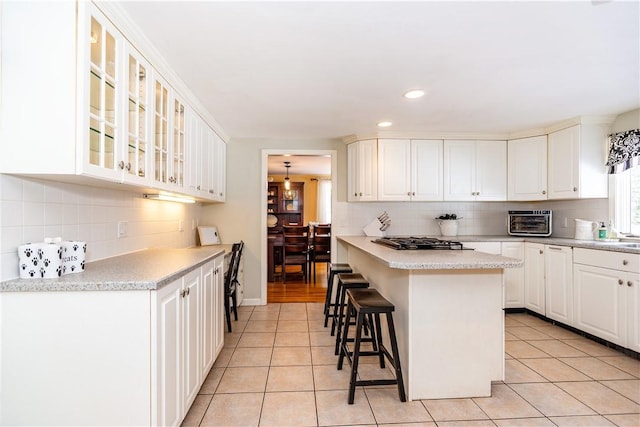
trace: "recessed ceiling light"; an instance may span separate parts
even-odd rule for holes
[[[416,89],[415,90],[411,90],[405,93],[404,96],[405,98],[412,99],[420,98],[420,97],[424,96],[425,93],[424,90]]]
[[[388,127],[392,125],[392,122],[386,121],[382,121],[384,122],[380,122],[376,125],[379,127]]]

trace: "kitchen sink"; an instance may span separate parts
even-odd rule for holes
[[[640,249],[640,243],[628,242],[599,242],[602,244],[618,247]]]

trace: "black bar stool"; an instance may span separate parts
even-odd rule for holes
[[[332,324],[331,335],[336,335],[335,355],[339,354],[340,343],[342,336],[342,332],[345,317],[344,310],[346,306],[346,292],[348,289],[367,288],[369,287],[369,282],[359,273],[338,273],[337,302],[334,310],[334,314]]]
[[[348,399],[348,404],[354,404],[355,386],[386,385],[397,384],[400,401],[406,402],[406,398],[403,381],[392,313],[395,309],[394,305],[380,295],[376,289],[347,289],[348,302],[345,317],[345,326],[343,332],[337,369],[341,371],[345,356],[351,366],[350,385]],[[357,380],[358,365],[360,356],[379,356],[380,368],[385,368],[385,356],[395,371],[395,379]],[[360,351],[365,320],[365,316],[373,314],[374,318],[375,337],[378,346],[372,351]],[[384,313],[387,320],[388,330],[391,346],[391,354],[383,344],[381,334],[380,313]],[[349,351],[347,338],[351,317],[354,310],[356,315],[356,334],[353,351]]]
[[[333,317],[337,303],[338,298],[338,294],[336,293],[335,301],[332,301],[333,290],[333,286],[335,275],[341,273],[352,273],[353,271],[349,264],[345,263],[329,263],[329,273],[327,285],[327,291],[325,300],[324,311],[324,327],[328,327],[328,320],[330,316]]]

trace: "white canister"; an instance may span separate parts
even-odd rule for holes
[[[594,232],[598,226],[598,224],[592,221],[579,219],[575,219],[575,233],[574,238],[577,240],[594,240]]]
[[[87,247],[86,242],[78,241],[61,241],[62,251],[62,261],[63,275],[82,272],[85,268],[85,257]]]
[[[20,278],[59,278],[62,274],[62,249],[60,245],[55,243],[43,243],[31,243],[18,246],[19,264]]]
[[[458,220],[448,219],[450,220],[437,220],[440,227],[441,235],[444,236],[457,236],[458,232]]]

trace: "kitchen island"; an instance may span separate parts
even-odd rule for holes
[[[502,269],[522,266],[521,260],[469,250],[438,250],[428,251],[396,250],[373,243],[371,237],[357,236],[342,236],[337,240],[346,250],[348,262],[356,272],[360,273],[386,298],[395,305],[394,320],[407,396],[410,400],[444,398],[457,398],[491,396],[491,381],[504,380],[504,327]]]

